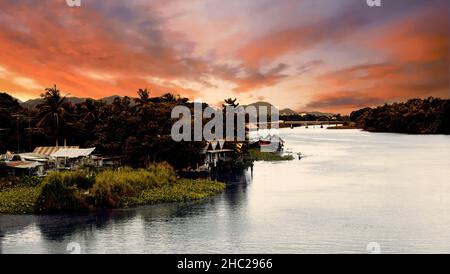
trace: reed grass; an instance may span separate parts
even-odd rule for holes
[[[119,170],[110,170],[99,172],[95,177],[91,177],[87,173],[74,171],[50,173],[38,186],[23,185],[9,188],[0,191],[0,213],[15,214],[44,213],[52,213],[95,210],[105,208],[121,208],[134,206],[153,205],[158,203],[175,202],[203,199],[220,193],[226,187],[223,183],[207,180],[195,180],[178,178],[174,169],[166,163],[152,164],[146,169],[139,169],[123,168]]]

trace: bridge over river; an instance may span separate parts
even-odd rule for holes
[[[264,126],[266,127],[264,128],[272,128],[273,126],[274,125],[279,127],[280,128],[293,127],[306,126],[315,126],[336,125],[341,125],[345,123],[346,122],[340,121],[317,121],[319,120],[313,121],[282,121],[282,120],[277,123],[278,122],[268,122],[262,123],[264,122],[253,123],[251,124],[253,128],[260,128]]]

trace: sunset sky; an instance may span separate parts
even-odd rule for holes
[[[72,96],[99,98],[114,95],[135,96],[138,88],[149,88],[154,96],[170,92],[194,99],[200,98],[214,105],[225,98],[236,97],[243,104],[263,100],[284,108],[307,111],[317,110],[321,111],[347,113],[357,108],[418,97],[449,97],[449,0],[383,0],[383,7],[368,7],[365,0],[168,0],[161,1],[141,0],[83,0],[80,8],[69,8],[64,0],[0,0],[0,91],[7,92],[21,100],[39,97],[45,87],[55,84],[64,92]]]

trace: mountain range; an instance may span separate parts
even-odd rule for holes
[[[287,116],[303,114],[309,114],[317,116],[333,116],[333,113],[325,113],[316,111],[308,112],[295,111],[289,108],[284,108],[279,111],[281,116]],[[21,106],[25,108],[34,108],[38,105],[43,103],[43,98],[37,98],[35,99],[31,99],[24,102],[19,101]],[[253,103],[246,106],[255,106],[257,110],[261,107],[273,107],[273,105],[267,102],[260,101]],[[88,98],[72,97],[66,97],[67,101],[72,102],[70,103],[76,104],[84,102]],[[121,96],[115,95],[99,99],[100,101],[104,101],[105,103],[110,104],[117,98],[121,98]]]
[[[279,115],[282,116],[302,115],[304,115],[325,116],[330,117],[336,115],[333,113],[327,113],[316,111],[295,111],[289,108],[286,108],[279,110]],[[267,102],[262,101],[258,101],[260,102],[253,103],[247,106],[254,106],[258,109],[260,107],[274,107],[273,105]]]
[[[19,101],[21,106],[25,108],[34,108],[38,105],[43,103],[43,99],[41,98],[37,98],[35,99],[31,99],[24,102]],[[68,98],[67,96],[66,100],[71,103],[76,104],[82,103],[88,99],[90,98],[69,97]],[[107,103],[107,104],[111,104],[114,100],[116,98],[121,98],[121,96],[116,95],[112,95],[114,96],[111,96],[99,99],[101,101],[103,101]]]

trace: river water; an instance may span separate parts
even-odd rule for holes
[[[254,170],[228,176],[228,187],[223,194],[205,201],[179,204],[171,204],[91,214],[46,216],[0,216],[0,253],[67,253],[68,243],[75,243],[81,253],[367,253],[371,251],[386,253],[450,253],[450,136],[417,136],[364,132],[357,130],[330,130],[310,127],[280,130],[287,147],[308,156],[300,160],[274,163],[268,162],[255,162]]]

